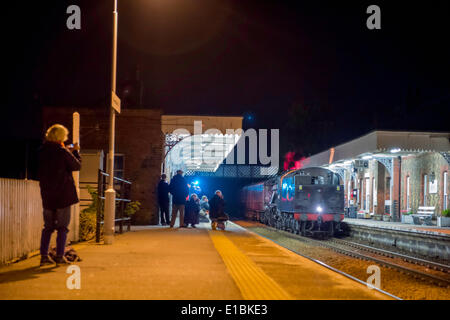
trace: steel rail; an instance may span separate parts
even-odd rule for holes
[[[368,255],[367,255],[343,248],[338,245],[325,241],[321,240],[321,241],[302,236],[297,234],[282,230],[269,226],[265,225],[265,227],[274,231],[277,231],[285,233],[291,237],[297,239],[324,247],[345,255],[368,261],[373,261],[378,263],[388,268],[395,269],[401,272],[409,274],[415,278],[426,280],[435,284],[442,287],[450,287],[450,280],[445,279],[428,273],[423,272],[403,266],[381,259]]]
[[[390,293],[379,288],[373,286],[357,278],[331,266],[319,260],[313,258],[309,256],[294,250],[282,244],[277,241],[256,232],[248,229],[230,221],[233,225],[248,232],[253,233],[270,241],[296,254],[314,262],[324,267],[344,276],[355,281],[359,283],[367,286],[394,299],[399,300],[404,300]],[[280,230],[267,226],[266,227],[274,230],[275,232]]]
[[[450,273],[450,266],[432,261],[395,252],[383,249],[362,244],[355,242],[342,239],[334,239],[336,238],[330,240],[337,243],[341,243],[348,246],[378,254],[383,255],[394,258],[394,257],[399,258],[405,261],[416,264],[424,266],[428,268],[448,273]]]

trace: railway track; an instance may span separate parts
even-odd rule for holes
[[[266,225],[265,227],[274,231],[282,232],[296,239],[333,250],[334,251],[348,256],[363,260],[376,262],[376,263],[388,268],[410,275],[415,278],[430,282],[441,287],[445,287],[450,288],[450,280],[439,276],[412,268],[407,267],[387,260],[381,257],[398,258],[410,263],[423,266],[445,273],[450,273],[450,267],[446,265],[427,260],[409,256],[390,251],[368,246],[345,240],[334,238],[327,240],[317,240],[299,235],[294,233],[274,228]],[[370,254],[374,254],[380,256],[379,258]],[[369,254],[363,253],[368,252]]]
[[[316,263],[335,272],[353,280],[363,285],[367,285],[367,283],[341,270],[335,268],[323,262],[305,254],[292,249],[289,247],[265,235],[255,232],[257,234],[262,237],[267,239],[292,252]],[[402,300],[402,299],[386,291],[376,287],[372,287],[373,290],[376,290],[396,300]],[[265,225],[266,228],[275,231],[281,231],[277,229],[272,227],[270,227]],[[235,223],[233,224],[239,228],[248,229]],[[290,236],[292,234],[285,232]],[[255,231],[250,231],[253,232]]]
[[[392,258],[399,258],[407,262],[427,267],[427,268],[446,273],[450,273],[450,266],[432,261],[411,256],[399,253],[366,245],[351,241],[340,239],[333,238],[331,241],[349,246],[357,249],[374,253],[384,256]]]

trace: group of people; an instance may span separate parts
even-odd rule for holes
[[[40,150],[39,159],[39,178],[43,209],[44,227],[42,231],[40,249],[41,259],[40,266],[57,264],[62,265],[70,263],[65,257],[65,247],[70,219],[70,206],[79,202],[78,196],[72,175],[72,171],[79,171],[81,167],[80,146],[76,143],[72,145],[66,145],[69,133],[68,129],[57,123],[48,129],[45,136],[45,142]],[[166,175],[162,174],[158,189],[158,200],[161,212],[161,224],[170,224],[170,228],[174,226],[179,211],[180,214],[180,227],[186,227],[190,224],[194,228],[199,222],[201,217],[205,218],[208,214],[212,221],[213,229],[216,220],[225,215],[224,210],[225,204],[221,190],[217,190],[210,202],[204,195],[200,201],[197,194],[192,194],[189,199],[189,189],[182,170],[178,170],[176,175],[171,179],[170,186],[166,181]],[[53,260],[49,255],[49,248],[51,236],[55,230],[57,231],[56,246],[56,255]],[[169,222],[169,193],[172,193],[172,216]]]
[[[225,205],[222,192],[218,189],[210,201],[204,194],[201,198],[195,193],[189,194],[189,189],[188,184],[183,176],[183,170],[178,170],[176,175],[171,179],[170,184],[166,182],[167,176],[163,173],[157,188],[158,194],[158,202],[160,210],[161,225],[170,225],[170,228],[173,228],[179,211],[179,227],[184,228],[191,226],[195,229],[200,220],[207,222],[211,220],[212,228],[215,229],[217,219],[226,216],[224,211]],[[172,215],[169,220],[169,192],[172,196]]]

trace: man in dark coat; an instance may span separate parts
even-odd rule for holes
[[[52,233],[57,229],[57,240],[56,257],[55,262],[58,264],[68,264],[68,262],[64,257],[64,252],[70,220],[70,206],[79,202],[78,196],[72,175],[72,171],[79,171],[81,167],[81,159],[78,152],[79,148],[78,144],[71,147],[65,147],[64,143],[67,139],[68,135],[68,131],[64,126],[56,124],[50,127],[46,133],[46,140],[39,153],[39,169],[38,173],[39,177],[41,194],[44,211],[44,228],[42,232],[40,249],[41,259],[41,266],[55,263],[47,256]]]
[[[161,222],[162,226],[170,223],[169,214],[169,185],[166,181],[166,175],[162,173],[161,178],[157,188],[158,196],[158,203],[160,210]]]
[[[189,194],[189,189],[186,181],[183,175],[183,170],[178,170],[176,175],[172,179],[170,183],[169,190],[173,197],[172,200],[172,214],[170,226],[172,228],[174,226],[178,211],[180,212],[180,222],[179,227],[184,227],[184,218],[185,206],[187,198]]]

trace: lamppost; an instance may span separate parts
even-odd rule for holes
[[[105,192],[105,204],[104,227],[104,244],[112,244],[114,239],[115,226],[114,222],[115,216],[115,198],[116,194],[114,188],[114,154],[115,132],[115,110],[111,102],[110,111],[110,123],[109,142],[108,165],[108,188]],[[112,59],[111,74],[111,101],[115,98],[116,85],[117,40],[118,11],[117,10],[117,0],[114,0],[113,23]]]

